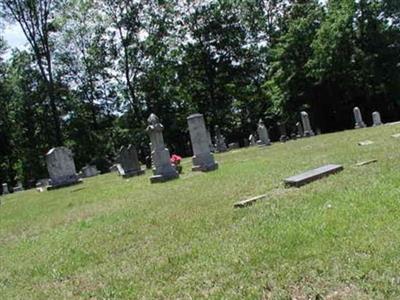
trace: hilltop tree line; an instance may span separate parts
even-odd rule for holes
[[[371,112],[379,110],[384,121],[398,120],[400,99],[400,0],[244,0],[240,1],[140,0],[0,0],[0,11],[3,22],[20,24],[28,42],[27,50],[14,50],[5,59],[8,49],[4,39],[0,40],[0,182],[30,181],[47,176],[44,155],[51,147],[65,145],[73,151],[78,169],[88,163],[94,163],[105,172],[121,145],[135,144],[142,160],[149,154],[146,119],[152,112],[159,116],[165,128],[165,140],[172,153],[190,155],[189,137],[185,117],[194,112],[202,113],[212,134],[215,125],[219,125],[229,142],[241,142],[254,132],[258,118],[264,120],[273,138],[277,138],[276,122],[284,122],[289,132],[293,129],[302,110],[308,111],[314,127],[326,133],[353,127],[352,108],[359,105],[367,123],[371,123]]]

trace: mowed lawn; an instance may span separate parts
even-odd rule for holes
[[[85,180],[83,184],[50,192],[39,193],[34,190],[1,197],[0,216],[0,299],[196,299],[200,298],[231,299],[383,299],[400,297],[400,140],[390,136],[400,131],[400,124],[328,134],[264,148],[253,147],[215,155],[221,167],[218,171],[207,173],[194,173],[190,171],[190,158],[184,161],[184,172],[179,179],[167,183],[151,185],[149,181],[150,171],[143,176],[126,180],[113,173]],[[345,171],[300,188],[285,188],[282,182],[284,178],[328,163],[343,164]],[[233,205],[236,201],[266,193],[268,198],[248,208],[234,210]],[[376,158],[377,163],[357,168],[355,163]],[[375,141],[372,145],[358,147],[357,142],[365,140]]]

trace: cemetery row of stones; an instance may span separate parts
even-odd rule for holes
[[[187,118],[193,154],[192,161],[192,171],[201,171],[206,172],[218,169],[218,164],[214,159],[212,152],[224,152],[230,149],[239,147],[237,143],[233,143],[226,146],[225,139],[217,125],[215,128],[215,144],[212,143],[211,136],[205,125],[203,115],[199,114],[193,114]],[[81,183],[83,178],[95,176],[99,174],[96,166],[85,166],[79,174],[77,174],[72,152],[67,147],[58,147],[50,150],[46,155],[46,163],[50,179],[42,179],[37,182],[37,187],[41,189],[45,187],[52,189],[68,186]],[[156,115],[151,114],[148,120],[148,126],[146,130],[150,138],[150,143],[152,168],[153,174],[150,178],[151,183],[162,182],[180,177],[176,164],[171,163],[169,150],[165,146],[162,132],[164,128]],[[127,147],[121,147],[117,160],[117,163],[114,168],[124,178],[145,174],[139,161],[136,149],[132,144]],[[267,146],[271,144],[267,128],[262,120],[259,120],[257,130],[258,140],[255,134],[250,134],[248,143],[251,146]],[[296,124],[297,130],[297,134],[291,134],[292,139],[315,136],[311,126],[308,114],[304,110],[301,114],[301,121]],[[355,107],[353,111],[355,122],[355,128],[362,128],[366,127],[359,108]],[[278,124],[280,132],[280,142],[289,141],[284,124]],[[373,126],[377,126],[382,125],[380,114],[377,112],[373,112]],[[10,192],[7,183],[3,183],[2,188],[3,194],[7,194]],[[23,186],[20,184],[13,188],[13,192],[23,191]]]

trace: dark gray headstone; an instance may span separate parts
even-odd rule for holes
[[[125,178],[127,178],[144,174],[144,172],[141,168],[138,158],[136,148],[132,145],[127,146],[129,147],[122,146],[119,152],[119,154],[117,160],[120,166],[119,170],[120,174],[121,175]],[[120,170],[121,167],[123,171]]]

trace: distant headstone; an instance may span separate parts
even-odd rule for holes
[[[250,134],[249,139],[248,137],[249,142],[249,146],[255,146],[257,145],[255,136],[253,135],[255,134]]]
[[[2,194],[4,195],[9,194],[8,184],[7,183],[3,183],[2,186],[2,192],[3,190]]]
[[[319,179],[328,175],[336,173],[343,170],[343,167],[340,165],[326,165],[319,168],[308,171],[292,177],[290,177],[284,180],[285,184],[288,186],[292,186],[299,187],[306,184]]]
[[[68,148],[64,147],[57,147],[51,149],[46,155],[46,162],[49,175],[51,179],[51,184],[48,188],[49,190],[53,189],[72,185],[77,184],[81,182],[77,174],[76,175],[76,170],[72,152]]]
[[[266,146],[271,145],[270,139],[269,136],[268,131],[262,119],[260,119],[258,123],[257,131],[259,138],[259,139],[257,142],[258,145],[262,146]]]
[[[230,150],[239,149],[240,147],[239,143],[235,142],[231,143],[228,144],[228,149]]]
[[[120,149],[117,159],[118,163],[117,167],[120,174],[122,177],[127,178],[144,174],[144,170],[141,170],[140,162],[139,162],[136,149],[133,145],[128,145],[128,147],[122,146]]]
[[[187,119],[190,135],[193,152],[192,163],[193,164],[192,169],[194,171],[201,171],[205,172],[215,170],[218,168],[218,163],[215,162],[214,157],[211,151],[209,143],[209,137],[205,125],[204,118],[202,114],[191,114]]]
[[[400,133],[396,133],[398,134],[393,134],[392,137],[395,138],[400,138]]]
[[[217,152],[226,152],[228,149],[225,142],[225,138],[221,133],[220,129],[218,125],[216,125],[215,128],[215,143],[216,141],[215,147]]]
[[[40,179],[36,181],[36,185],[37,189],[39,187],[47,187],[49,184],[49,179],[47,178],[42,178],[44,179]]]
[[[152,155],[153,175],[150,179],[151,183],[163,182],[169,180],[174,179],[180,177],[177,171],[170,161],[170,155],[169,150],[165,147],[164,140],[162,132],[164,128],[155,114],[151,114],[147,121],[148,121],[148,126],[146,130],[150,137],[151,143]]]
[[[289,140],[288,135],[287,137],[286,127],[284,123],[280,122],[277,123],[277,124],[280,134],[280,142],[285,142]]]
[[[354,107],[353,111],[355,122],[355,129],[364,128],[366,127],[365,123],[363,121],[360,109],[358,107]]]
[[[297,122],[296,124],[297,134],[297,138],[302,138],[304,135],[303,126],[302,128],[301,122]]]
[[[214,145],[212,141],[210,132],[207,128],[207,136],[209,145],[210,151],[214,153],[216,150]]]
[[[301,118],[303,126],[304,133],[303,134],[304,137],[310,137],[315,135],[311,127],[311,126],[308,113],[304,111],[302,111],[301,114]]]
[[[82,168],[82,175],[84,178],[93,177],[99,175],[100,173],[95,165],[88,165]]]
[[[24,191],[24,189],[21,182],[19,182],[18,181],[17,186],[13,187],[13,192],[15,193]]]
[[[381,120],[381,117],[379,112],[376,111],[372,113],[373,123],[374,128],[375,126],[379,126],[383,124]]]

